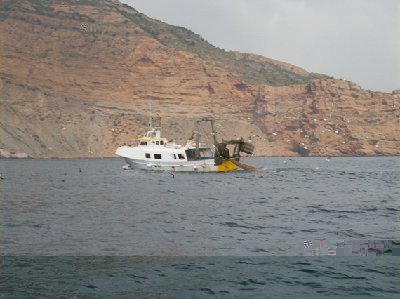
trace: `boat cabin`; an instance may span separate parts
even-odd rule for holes
[[[161,132],[158,130],[152,129],[146,133],[144,137],[138,138],[138,145],[139,147],[144,146],[166,146],[167,144],[167,139],[161,137]]]
[[[195,147],[188,145],[184,147],[173,143],[169,145],[166,138],[162,138],[160,130],[152,129],[146,133],[142,138],[138,138],[138,150],[136,156],[137,158],[149,161],[160,161],[160,160],[168,162],[177,161],[192,161],[210,159],[214,158],[212,151],[209,147],[198,147],[198,155]]]

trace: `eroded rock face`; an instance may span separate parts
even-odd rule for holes
[[[285,149],[289,149],[293,145],[299,145],[307,149],[309,154],[314,156],[321,155],[399,155],[399,133],[400,126],[399,111],[400,97],[385,93],[365,91],[355,84],[347,81],[328,79],[330,80],[316,80],[306,85],[300,85],[296,87],[264,87],[264,96],[256,103],[257,108],[255,116],[260,126],[264,126],[264,133]]]
[[[400,97],[399,92],[387,93],[365,91],[354,83],[309,73],[298,67],[256,55],[227,52],[213,47],[190,31],[147,18],[135,10],[115,1],[80,1],[73,2],[48,0],[39,5],[37,1],[5,1],[0,11],[0,147],[14,152],[24,152],[33,157],[113,156],[116,146],[131,142],[147,128],[149,104],[163,119],[164,136],[183,142],[190,136],[197,118],[205,116],[213,116],[219,119],[217,128],[221,133],[219,138],[251,137],[256,146],[256,155],[300,155],[398,155],[400,151],[399,113]]]

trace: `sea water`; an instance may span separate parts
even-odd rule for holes
[[[260,171],[217,174],[151,172],[122,169],[123,161],[119,159],[29,160],[0,160],[0,259],[0,298],[54,297],[121,298],[199,298],[211,296],[231,298],[358,298],[371,297],[394,298],[400,296],[397,280],[400,266],[399,257],[386,254],[380,256],[306,257],[304,246],[304,240],[399,240],[400,182],[400,159],[396,157],[370,158],[246,158],[244,162],[258,167]]]

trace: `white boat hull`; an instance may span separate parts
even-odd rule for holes
[[[239,166],[229,159],[224,159],[216,165],[212,148],[200,146],[199,141],[194,145],[189,142],[184,146],[168,142],[167,139],[161,137],[160,131],[154,129],[147,132],[145,136],[138,139],[138,146],[121,146],[116,149],[116,154],[124,159],[128,164],[130,169],[140,169],[156,171],[196,172],[224,172],[237,170]]]
[[[210,159],[195,161],[187,161],[183,163],[177,163],[171,164],[159,162],[151,162],[136,160],[124,157],[124,160],[127,162],[131,169],[136,169],[156,171],[162,171],[185,172],[222,172],[233,171],[239,168],[229,160],[223,161],[221,165],[215,165],[214,159]]]

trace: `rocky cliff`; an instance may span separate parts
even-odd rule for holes
[[[134,9],[117,1],[8,0],[0,2],[0,148],[13,152],[24,152],[33,157],[86,157],[113,156],[117,145],[132,142],[148,125],[148,105],[163,118],[163,135],[182,142],[191,135],[194,120],[202,116],[213,116],[217,118],[220,137],[251,136],[256,146],[256,155],[400,155],[400,92],[384,93],[367,91],[352,83],[309,72],[292,65],[256,55],[225,51],[212,46],[199,36],[184,28],[172,26],[147,17]]]

